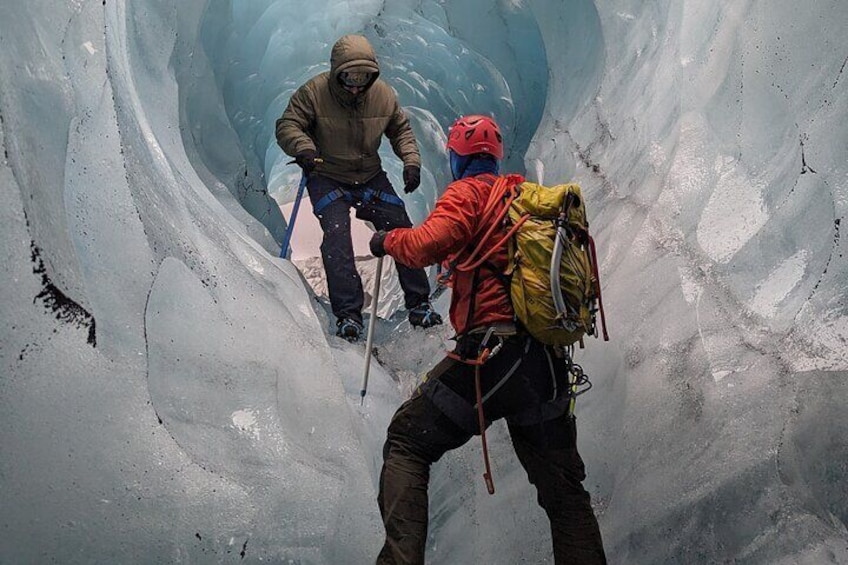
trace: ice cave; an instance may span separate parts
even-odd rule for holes
[[[590,340],[578,359],[595,386],[577,402],[579,442],[609,561],[616,564],[848,564],[848,251],[842,223],[848,208],[848,4],[842,0],[642,0],[29,0],[0,2],[0,209],[2,233],[0,368],[0,563],[373,563],[384,536],[375,494],[388,419],[449,342],[450,327],[413,331],[398,313],[397,286],[387,279],[368,396],[359,403],[365,347],[334,338],[325,302],[309,282],[304,261],[317,255],[305,211],[295,231],[292,261],[278,257],[300,174],[275,143],[274,124],[297,85],[328,67],[330,46],[346,32],[368,36],[417,133],[424,165],[420,190],[403,198],[415,224],[424,219],[450,178],[444,151],[446,127],[462,113],[496,115],[507,134],[504,167],[542,183],[578,182],[583,188],[598,249],[611,341]],[[500,424],[489,433],[497,494],[486,493],[477,440],[443,458],[432,470],[428,564],[553,563],[548,525]],[[384,143],[384,164],[393,182],[400,183],[401,165]]]

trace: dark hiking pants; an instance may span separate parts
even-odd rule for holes
[[[350,222],[350,206],[356,208],[356,218],[371,222],[378,230],[389,230],[399,227],[411,227],[411,223],[402,202],[396,194],[384,171],[362,185],[345,184],[314,173],[309,179],[307,187],[314,212],[320,223],[323,233],[321,251],[327,282],[332,311],[337,318],[350,318],[362,323],[362,311],[364,296],[361,279],[355,265]],[[427,275],[423,269],[413,269],[396,262],[398,276],[404,295],[406,309],[412,309],[428,299],[430,290]]]
[[[606,564],[600,531],[590,503],[590,497],[581,484],[585,477],[584,464],[577,450],[575,421],[568,410],[566,365],[540,343],[525,336],[507,338],[502,349],[482,367],[481,379],[487,424],[501,418],[506,418],[514,449],[531,482],[537,489],[537,500],[550,520],[555,564]],[[428,519],[428,487],[430,466],[448,451],[461,446],[478,433],[473,367],[446,357],[429,373],[425,382],[396,412],[388,429],[378,502],[386,530],[386,540],[377,560],[378,565],[399,564],[424,564]]]

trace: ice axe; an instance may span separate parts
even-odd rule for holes
[[[307,183],[307,175],[304,171],[302,175],[292,211],[284,238],[279,257],[285,259],[288,253],[291,239],[293,233],[294,225],[299,209],[305,187]],[[322,159],[316,157],[315,162],[318,163],[323,163]],[[289,165],[297,162],[293,160],[285,164]]]
[[[372,345],[377,316],[379,295],[381,285],[383,261],[384,257],[382,256],[377,258],[377,263],[374,286],[371,305],[371,311],[367,334],[365,364],[363,382],[360,393],[361,397],[361,404],[364,404],[364,398],[366,394],[369,374],[370,370],[370,361],[372,353]]]

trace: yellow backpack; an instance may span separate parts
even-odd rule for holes
[[[589,234],[584,203],[579,185],[571,183],[547,187],[531,182],[523,182],[517,188],[517,193],[509,204],[508,216],[513,226],[519,226],[510,240],[510,252],[511,298],[517,317],[529,332],[538,340],[549,345],[567,346],[582,340],[584,335],[596,335],[596,314],[600,312],[604,338],[608,340],[601,297],[594,242]]]
[[[571,183],[547,187],[527,181],[516,175],[498,178],[493,188],[490,203],[503,199],[507,204],[492,222],[486,221],[490,234],[499,222],[508,222],[508,234],[479,259],[479,248],[455,268],[465,271],[479,267],[496,249],[509,243],[509,266],[505,274],[509,277],[511,301],[518,319],[532,336],[548,345],[569,346],[583,339],[584,335],[597,336],[596,317],[599,312],[604,340],[609,340],[605,322],[594,242],[589,234],[584,203],[579,185]],[[479,241],[486,241],[487,235]]]

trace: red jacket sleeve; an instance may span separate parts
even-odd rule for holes
[[[471,239],[477,229],[481,204],[481,196],[479,188],[475,182],[463,180],[450,183],[443,195],[437,202],[433,211],[420,226],[412,228],[398,228],[389,232],[384,241],[385,251],[402,264],[416,269],[439,263],[462,249]]]

